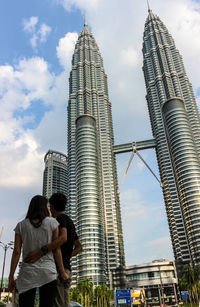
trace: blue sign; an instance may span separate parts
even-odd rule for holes
[[[181,295],[182,299],[188,299],[189,297],[189,292],[187,291],[181,291]]]
[[[119,305],[124,305],[131,304],[131,294],[130,290],[125,289],[123,290],[116,290],[116,304]]]

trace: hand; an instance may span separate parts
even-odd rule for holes
[[[9,292],[13,292],[14,288],[15,290],[16,284],[16,279],[15,281],[13,277],[9,277],[9,281],[8,286]]]
[[[68,274],[64,271],[60,274],[60,276],[62,280],[62,281],[66,282],[70,280],[70,275]]]
[[[25,257],[24,262],[29,263],[34,263],[38,260],[43,256],[43,254],[41,250],[42,249],[39,249],[35,250],[31,252]]]

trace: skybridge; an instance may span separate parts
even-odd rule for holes
[[[137,141],[129,143],[120,144],[116,145],[113,146],[113,150],[114,154],[116,154],[128,152],[137,151],[146,149],[155,148],[156,146],[156,140],[154,139],[148,139],[150,140]]]
[[[135,142],[121,144],[115,145],[113,146],[113,150],[114,154],[118,154],[128,152],[132,152],[132,153],[128,162],[128,164],[125,171],[119,188],[121,188],[122,185],[129,168],[133,158],[135,154],[136,154],[149,170],[155,178],[159,183],[162,188],[162,183],[151,168],[139,153],[138,151],[147,149],[156,148],[156,140],[154,139],[147,139],[149,140],[137,141],[133,141]]]

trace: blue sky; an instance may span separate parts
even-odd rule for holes
[[[66,125],[67,126],[66,110],[68,98],[68,79],[71,66],[71,57],[78,34],[83,27],[85,12],[89,26],[95,37],[104,60],[104,67],[108,77],[109,94],[112,104],[115,144],[152,138],[151,130],[145,98],[145,89],[142,71],[142,41],[144,25],[147,14],[146,1],[126,0],[126,5],[120,0],[23,0],[0,0],[0,104],[1,108],[0,117],[0,229],[4,226],[2,241],[7,242],[13,239],[13,229],[18,221],[24,217],[30,200],[33,195],[42,193],[43,158],[48,149],[53,149],[66,153],[67,143]],[[147,262],[160,258],[173,258],[161,188],[155,179],[138,158],[134,157],[120,192],[121,207],[127,265]],[[200,100],[200,78],[199,74],[200,60],[200,1],[186,0],[151,0],[150,4],[154,13],[158,14],[170,31],[183,58],[188,75],[192,83],[198,104]],[[118,177],[120,182],[131,154],[127,153],[117,157]],[[158,176],[158,169],[154,150],[140,152],[143,157]],[[6,268],[7,275],[10,259],[10,253],[8,253]],[[0,256],[0,265],[2,258],[2,250]]]

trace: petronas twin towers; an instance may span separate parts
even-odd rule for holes
[[[78,38],[73,55],[69,84],[70,89],[68,107],[68,205],[67,212],[75,222],[77,230],[83,245],[83,251],[73,262],[73,271],[77,279],[90,278],[94,284],[100,284],[106,282],[112,286],[114,277],[118,269],[124,269],[125,261],[122,228],[115,157],[111,107],[108,95],[107,80],[103,65],[103,61],[96,42],[85,22],[84,27]],[[145,25],[143,45],[143,53],[144,59],[143,68],[146,86],[146,95],[154,140],[162,185],[171,238],[175,259],[185,263],[200,263],[200,119],[191,85],[186,74],[181,57],[168,30],[159,18],[150,9]]]

